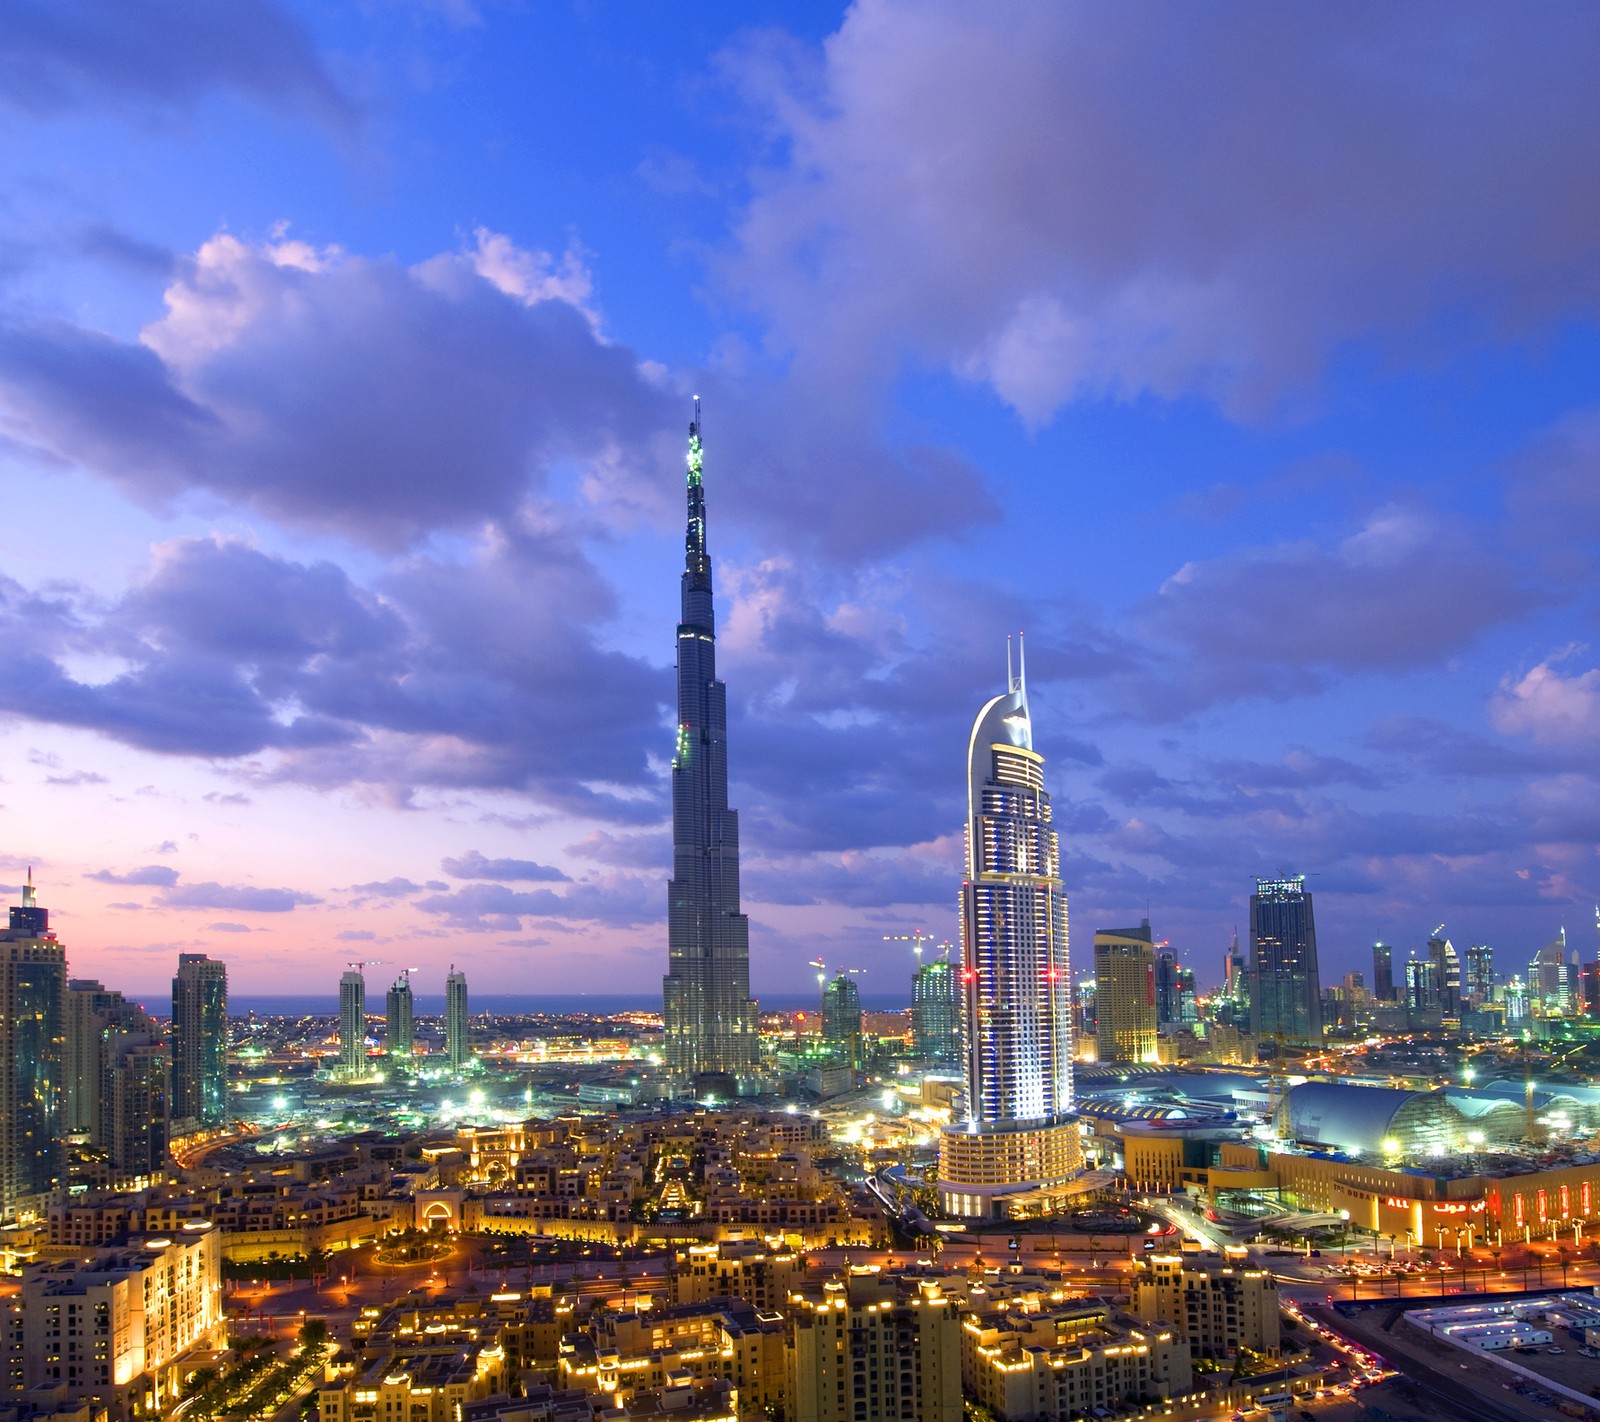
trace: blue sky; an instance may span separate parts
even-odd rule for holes
[[[154,992],[180,950],[222,953],[244,990],[331,988],[345,958],[465,969],[487,991],[651,990],[664,966],[664,804],[684,430],[691,394],[706,400],[707,480],[757,991],[803,989],[811,957],[869,969],[869,991],[891,992],[910,964],[884,934],[954,935],[965,731],[1000,679],[1006,634],[1026,628],[1037,743],[1050,758],[1079,964],[1094,928],[1143,914],[1210,981],[1257,873],[1311,875],[1327,979],[1367,964],[1373,938],[1418,948],[1438,922],[1515,970],[1562,925],[1594,953],[1600,693],[1594,573],[1600,526],[1600,200],[1592,11],[1556,6],[1536,28],[1494,5],[1283,7],[641,4],[65,0],[0,13],[0,599],[0,879],[34,863],[78,973]]]

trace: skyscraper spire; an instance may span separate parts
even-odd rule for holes
[[[739,908],[738,816],[727,804],[726,687],[716,678],[712,564],[707,550],[699,398],[689,427],[685,553],[677,643],[677,726],[672,764],[673,876],[668,886],[669,971],[664,980],[665,1061],[679,1083],[700,1093],[730,1094],[757,1074],[758,1052],[756,1005],[749,997],[748,921]]]

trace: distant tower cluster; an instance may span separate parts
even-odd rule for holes
[[[983,1219],[1003,1212],[1007,1196],[1061,1186],[1082,1168],[1072,1089],[1071,1002],[1066,902],[1060,875],[1059,845],[1044,784],[1044,757],[1034,750],[1025,679],[1021,661],[1005,692],[987,702],[976,717],[967,752],[967,871],[962,887],[961,991],[967,1117],[942,1134],[939,1185],[942,1205],[948,1213]]]
[[[339,1055],[336,1073],[347,1080],[359,1080],[374,1072],[367,1050],[366,984],[363,970],[369,963],[353,961],[341,977],[339,987]],[[410,1071],[415,1065],[416,1027],[412,974],[419,970],[410,967],[402,969],[386,992],[384,1004],[385,1030],[383,1052],[389,1070]],[[444,1060],[451,1073],[460,1073],[472,1063],[466,974],[452,965],[445,982]]]
[[[697,400],[689,434],[685,567],[681,579],[681,608],[676,640],[677,727],[672,765],[673,876],[668,886],[669,970],[663,981],[666,1066],[682,1089],[728,1097],[756,1077],[759,1061],[757,1005],[750,997],[748,920],[740,908],[738,816],[728,805],[726,688],[716,676],[712,565],[707,549],[699,406]]]

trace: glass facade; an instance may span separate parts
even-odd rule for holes
[[[932,1062],[954,1064],[961,1059],[960,997],[957,970],[952,962],[941,960],[919,966],[914,977],[912,1013],[914,1051],[919,1058]]]
[[[22,906],[11,908],[8,928],[0,936],[0,1121],[0,1219],[13,1220],[28,1197],[55,1189],[62,1183],[63,1163],[60,1142],[63,1104],[64,1008],[66,973],[64,950],[48,929],[48,912],[36,905],[31,884],[24,890]]]
[[[447,978],[446,989],[446,1053],[452,1071],[461,1071],[472,1059],[469,1022],[467,981],[464,972],[452,969]]]
[[[180,954],[178,971],[173,980],[171,1051],[171,1112],[173,1119],[191,1121],[205,1128],[221,1124],[227,1119],[227,1090],[226,1057],[228,1042],[226,965],[203,954]]]
[[[1303,876],[1280,879],[1260,879],[1250,901],[1251,955],[1250,970],[1252,1031],[1262,1037],[1301,1043],[1320,1043],[1323,1038],[1322,1006],[1312,896],[1305,888]]]

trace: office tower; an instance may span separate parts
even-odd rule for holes
[[[68,980],[64,997],[63,1134],[87,1136],[93,1144],[100,1144],[100,1092],[105,1065],[104,1036],[110,1028],[155,1033],[155,1023],[140,1006],[127,1001],[121,992],[106,989],[99,981]]]
[[[1481,1005],[1492,1000],[1496,983],[1493,961],[1493,952],[1488,944],[1468,946],[1465,953],[1463,976],[1464,996],[1475,1005]]]
[[[862,1031],[862,1011],[859,991],[849,976],[841,971],[824,989],[821,1006],[821,1034],[824,1042],[839,1051],[854,1069],[858,1069],[861,1061]]]
[[[408,970],[403,970],[389,989],[386,998],[386,1027],[385,1052],[391,1062],[408,1067],[412,1064],[414,1049],[414,1001]]]
[[[1074,1043],[1082,1043],[1096,1038],[1098,1017],[1096,996],[1097,988],[1093,975],[1085,975],[1075,984],[1072,1029]]]
[[[1439,1013],[1443,1011],[1443,995],[1440,983],[1440,965],[1431,958],[1420,959],[1412,958],[1405,962],[1406,1006],[1409,1014]]]
[[[1323,1037],[1321,990],[1318,968],[1312,894],[1305,889],[1303,875],[1278,879],[1259,879],[1250,901],[1250,961],[1251,1029],[1257,1036],[1294,1043],[1320,1044]]]
[[[943,1296],[936,1280],[902,1281],[861,1272],[817,1286],[808,1285],[788,1301],[787,1369],[789,1384],[786,1413],[792,1422],[889,1422],[959,1422],[963,1415],[961,1318],[957,1299]]]
[[[1443,936],[1443,924],[1429,939],[1427,947],[1427,958],[1436,966],[1440,1009],[1447,1015],[1452,1015],[1459,1010],[1461,991],[1461,967],[1459,955],[1450,940]]]
[[[169,1105],[175,1129],[210,1128],[224,1123],[228,1117],[227,1088],[227,977],[225,964],[201,954],[183,953],[173,983],[171,1043],[172,1083]]]
[[[66,966],[63,947],[48,928],[48,911],[38,905],[30,871],[18,905],[10,908],[8,928],[0,936],[0,1221],[13,1221],[40,1195],[61,1185],[63,1174],[61,1141]]]
[[[947,958],[917,966],[913,984],[912,1021],[914,1050],[917,1057],[927,1061],[951,1064],[959,1062],[961,1054],[960,1013],[960,995],[956,968]]]
[[[1005,693],[993,698],[979,711],[969,742],[967,766],[967,871],[961,893],[961,972],[966,1118],[942,1133],[939,1187],[945,1210],[957,1215],[993,1217],[1003,1210],[1007,1194],[1058,1187],[1082,1168],[1072,1091],[1071,993],[1066,904],[1060,877],[1059,845],[1044,784],[1044,757],[1034,750],[1024,672],[1020,664]]]
[[[1507,1025],[1525,1022],[1530,1015],[1530,994],[1527,985],[1523,983],[1520,977],[1513,975],[1509,981],[1499,987],[1499,1000],[1504,1008]]]
[[[113,1172],[122,1177],[152,1177],[163,1171],[168,1143],[168,1109],[171,1060],[167,1043],[160,1037],[154,1019],[148,1019],[143,1029],[132,1023],[109,1026],[104,1035],[99,1111],[95,1143],[104,1149]]]
[[[1097,931],[1094,938],[1097,1057],[1102,1062],[1118,1061],[1148,1063],[1157,1061],[1156,1043],[1158,1024],[1156,985],[1156,960],[1147,919],[1139,928]]]
[[[739,1080],[755,1077],[759,1059],[757,1008],[749,993],[748,919],[740,910],[738,819],[727,798],[726,689],[716,676],[712,565],[707,549],[698,400],[689,433],[686,556],[681,582],[681,614],[677,632],[677,732],[672,764],[673,876],[668,886],[669,971],[664,980],[665,1063],[680,1083],[694,1089],[734,1094]]]
[[[452,968],[447,977],[445,1025],[446,1055],[449,1068],[454,1072],[460,1072],[472,1059],[469,1025],[467,982],[465,972]]]
[[[1576,1012],[1578,1001],[1578,953],[1568,947],[1563,927],[1552,941],[1536,953],[1529,966],[1528,992],[1529,1006],[1535,1015],[1550,1016],[1571,1016]]]
[[[1579,993],[1581,1010],[1584,1016],[1591,1017],[1600,1016],[1600,961],[1592,961],[1581,966],[1579,981]]]
[[[1373,980],[1372,993],[1375,1000],[1379,1002],[1392,1002],[1395,998],[1395,984],[1393,972],[1393,951],[1391,946],[1380,941],[1373,945]]]
[[[347,1078],[353,1079],[363,1077],[366,1071],[366,1024],[364,976],[359,966],[352,966],[342,976],[340,982],[340,1073]]]

